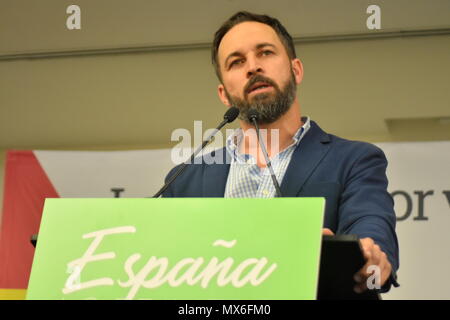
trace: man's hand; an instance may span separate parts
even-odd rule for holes
[[[366,262],[362,269],[355,274],[354,279],[357,284],[354,288],[354,292],[361,293],[367,290],[367,279],[376,272],[370,269],[369,266],[375,266],[379,268],[380,272],[380,280],[376,279],[376,281],[381,287],[386,282],[390,275],[392,270],[392,267],[387,258],[387,256],[374,241],[370,238],[365,238],[360,240]]]
[[[330,229],[326,228],[324,228],[322,234],[323,235],[330,235],[330,236],[334,235],[334,234]]]

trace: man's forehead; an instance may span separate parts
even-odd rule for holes
[[[273,28],[266,24],[251,21],[253,22],[243,22],[233,27],[225,34],[220,43],[218,52],[219,58],[225,59],[228,54],[237,51],[256,48],[260,43],[267,43],[278,47],[282,44],[277,34]]]

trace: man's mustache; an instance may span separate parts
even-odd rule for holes
[[[263,82],[268,84],[272,86],[278,91],[278,87],[276,83],[272,80],[269,78],[265,77],[261,75],[256,75],[250,79],[244,88],[244,96],[247,97],[249,89],[255,84],[259,82]]]

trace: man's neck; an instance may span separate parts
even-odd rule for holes
[[[286,113],[273,123],[260,125],[261,136],[264,140],[269,157],[271,158],[292,144],[294,135],[303,124],[301,117],[299,104],[297,98]],[[254,126],[251,124],[241,120],[240,125],[243,131],[244,137],[243,142],[240,147],[240,153],[249,154],[256,158],[259,167],[264,167],[266,166],[261,149],[256,139]]]

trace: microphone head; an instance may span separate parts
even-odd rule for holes
[[[253,122],[253,121],[257,121],[259,118],[259,112],[257,110],[253,109],[249,109],[248,112],[248,119]]]
[[[227,120],[228,123],[230,123],[234,121],[238,116],[240,112],[240,110],[236,107],[230,107],[226,112],[224,115],[224,120]]]

